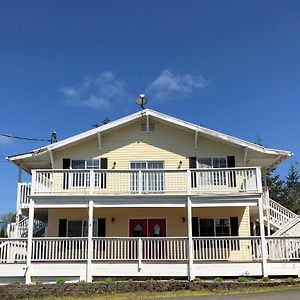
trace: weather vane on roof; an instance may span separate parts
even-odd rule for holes
[[[145,94],[141,94],[136,98],[135,103],[140,106],[142,110],[145,109],[145,106],[148,102],[149,101],[145,98]]]

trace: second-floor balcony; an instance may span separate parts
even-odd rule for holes
[[[260,168],[256,167],[250,167],[246,168],[226,168],[204,169],[181,169],[169,170],[165,169],[145,170],[101,170],[97,169],[87,170],[63,170],[59,169],[35,170],[32,171],[32,185],[24,183],[19,184],[19,191],[20,203],[28,203],[28,195],[68,195],[72,194],[77,195],[145,195],[197,195],[215,193],[227,194],[242,193],[260,193],[262,189]]]

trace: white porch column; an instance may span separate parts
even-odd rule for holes
[[[258,199],[259,213],[260,232],[261,242],[262,261],[262,272],[264,277],[268,277],[267,262],[268,252],[267,248],[267,244],[265,236],[264,220],[263,211],[263,201],[262,196]]]
[[[88,254],[87,260],[87,264],[86,281],[88,282],[92,282],[92,268],[93,248],[93,214],[94,204],[93,200],[89,200],[88,213],[88,250],[87,256]]]
[[[16,210],[16,218],[15,231],[16,237],[19,237],[19,224],[21,212],[20,205],[21,190],[22,174],[22,169],[19,165],[18,170],[18,178],[17,193]]]
[[[30,284],[31,282],[31,262],[32,250],[32,246],[33,240],[32,242],[33,234],[33,230],[34,210],[34,201],[32,200],[30,200],[29,210],[28,225],[28,230],[27,249],[26,269],[25,278],[25,282],[26,284]]]
[[[188,257],[189,263],[188,274],[189,280],[194,280],[195,278],[194,274],[193,273],[193,248],[192,229],[192,205],[190,197],[188,197],[187,199],[187,203],[188,221]]]

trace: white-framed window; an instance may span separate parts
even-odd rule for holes
[[[149,170],[146,172],[142,172],[142,178],[140,178],[139,172],[132,172],[131,175],[130,182],[131,192],[136,193],[140,191],[140,188],[143,193],[162,193],[164,190],[164,172],[159,170],[164,169],[164,161],[131,161],[130,164],[130,169],[135,170]]]
[[[88,220],[68,220],[67,223],[67,237],[87,237],[88,235]],[[93,223],[93,236],[97,236],[97,220],[94,220]]]
[[[202,219],[203,218],[199,219],[199,236],[203,237],[216,236],[231,236],[231,233],[230,218],[226,218]]]
[[[227,157],[206,157],[204,158],[198,158],[198,168],[227,168],[228,164],[227,161]]]
[[[80,160],[71,160],[71,169],[100,169],[100,160],[98,159],[84,159]]]

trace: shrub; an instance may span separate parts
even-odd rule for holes
[[[255,281],[255,278],[251,277],[240,277],[236,280],[239,282],[246,282]]]
[[[59,277],[58,279],[57,277],[56,283],[60,285],[63,285],[65,283],[65,279],[63,277]]]
[[[43,285],[43,282],[38,280],[38,281],[35,282],[36,285],[41,286]]]
[[[203,280],[199,277],[196,278],[192,281],[196,283],[201,283],[202,281]]]
[[[106,283],[112,283],[113,281],[113,279],[111,277],[107,277],[106,279],[105,277],[103,281]]]
[[[11,282],[11,285],[17,286],[22,284],[21,283],[19,280],[14,280]]]
[[[225,280],[221,277],[217,277],[212,280],[215,282],[222,282]]]
[[[292,277],[289,277],[284,280],[288,283],[294,283],[295,281],[296,280]]]
[[[268,277],[263,277],[262,280],[264,282],[269,282],[270,280],[270,278]]]

